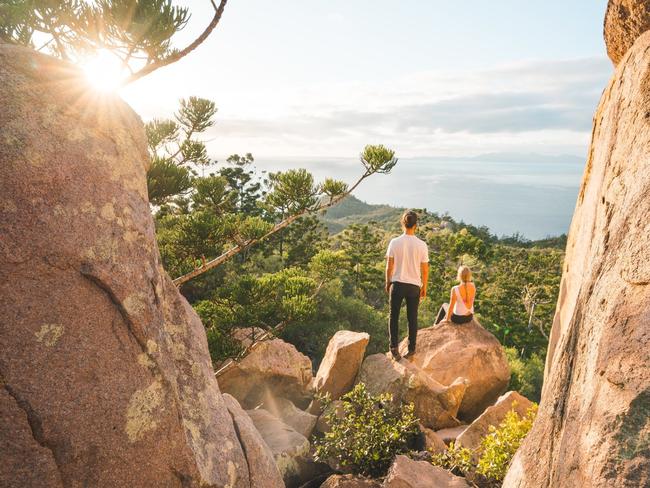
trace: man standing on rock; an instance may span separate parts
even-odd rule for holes
[[[414,211],[407,211],[402,215],[401,223],[404,234],[390,241],[386,255],[385,289],[389,296],[390,309],[389,328],[390,352],[395,360],[399,360],[400,356],[398,351],[399,317],[402,302],[406,300],[409,335],[408,353],[404,356],[409,359],[415,352],[418,326],[417,319],[419,304],[426,296],[429,266],[428,248],[425,242],[415,236],[418,217]]]

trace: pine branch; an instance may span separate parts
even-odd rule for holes
[[[355,182],[355,184],[345,192],[327,202],[323,203],[314,209],[307,208],[291,216],[286,218],[277,224],[263,236],[246,241],[233,247],[221,255],[188,273],[173,280],[173,283],[178,287],[190,280],[224,263],[237,254],[266,239],[281,230],[287,227],[303,215],[315,213],[325,210],[335,205],[351,194],[357,188],[361,182],[367,178],[371,173],[367,171]]]
[[[183,49],[163,59],[159,60],[147,65],[140,70],[132,74],[123,81],[123,85],[129,84],[149,74],[158,69],[178,61],[202,44],[216,27],[220,20],[228,0],[221,0],[218,8],[212,0],[210,1],[215,9],[215,13],[210,23],[202,33],[191,43]]]

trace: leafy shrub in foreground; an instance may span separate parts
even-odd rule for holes
[[[325,462],[332,459],[343,467],[348,468],[355,474],[377,477],[386,473],[396,455],[408,452],[408,447],[418,433],[418,420],[414,414],[412,405],[395,406],[390,394],[372,395],[367,391],[365,385],[360,382],[353,390],[342,397],[343,405],[343,414],[338,416],[334,412],[325,416],[331,430],[321,438],[315,440],[316,451],[314,456],[317,461]]]
[[[537,405],[533,405],[522,419],[514,410],[509,411],[504,420],[497,428],[490,426],[489,433],[482,441],[480,450],[481,454],[476,471],[479,474],[499,482],[503,480],[514,455],[531,428],[537,412]]]
[[[515,453],[530,430],[537,411],[537,405],[533,404],[522,419],[513,409],[508,412],[504,420],[498,427],[490,426],[488,435],[483,438],[478,449],[478,463],[473,462],[473,450],[450,443],[446,451],[432,456],[432,463],[448,470],[455,474],[467,477],[475,486],[488,487],[500,486]]]

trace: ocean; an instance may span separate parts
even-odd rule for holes
[[[389,175],[376,174],[364,181],[354,194],[358,198],[368,203],[425,209],[440,213],[447,213],[455,219],[478,226],[486,226],[497,236],[520,234],[529,239],[538,239],[567,233],[573,212],[585,162],[573,156],[548,158],[526,155],[518,162],[510,156],[503,162],[492,157],[485,159],[470,158],[464,159],[426,158],[401,159]],[[362,171],[361,162],[351,159],[307,160],[261,159],[255,162],[259,170],[274,171],[303,167],[311,171],[318,180],[331,176],[351,183]]]

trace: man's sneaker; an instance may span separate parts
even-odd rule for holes
[[[392,356],[395,361],[399,361],[401,358],[401,356],[397,348],[392,348],[391,347],[390,352]]]
[[[409,359],[413,357],[415,355],[415,351],[411,351],[409,350],[407,354],[403,356],[405,359]]]

